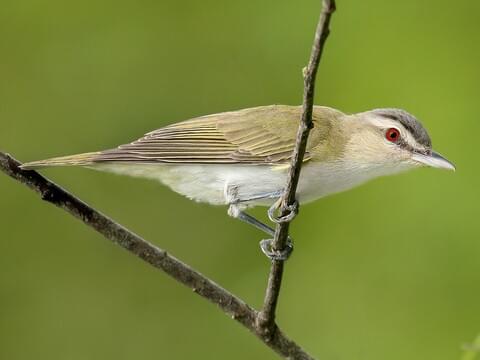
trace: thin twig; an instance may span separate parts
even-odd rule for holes
[[[299,181],[301,167],[305,153],[309,132],[313,126],[312,117],[316,74],[323,50],[324,45],[329,34],[329,25],[331,16],[335,10],[335,0],[323,0],[321,13],[316,30],[314,41],[308,65],[304,73],[304,84],[303,107],[302,116],[297,135],[296,143],[292,158],[287,185],[280,209],[280,217],[288,215],[295,202],[296,189]],[[278,329],[275,323],[275,314],[282,280],[284,265],[284,261],[278,260],[273,260],[269,276],[263,307],[258,316],[257,321],[257,328],[267,336],[274,336]],[[275,235],[272,246],[273,250],[282,251],[286,247],[289,229],[289,221],[277,224]]]
[[[35,171],[25,171],[18,167],[22,164],[7,154],[0,152],[0,170],[21,183],[27,186],[39,194],[42,199],[59,207],[80,220],[85,224],[92,228],[114,243],[122,247],[151,265],[163,271],[179,282],[190,288],[196,293],[219,307],[222,311],[252,332],[268,346],[285,358],[294,359],[314,359],[298,345],[279,330],[274,338],[267,338],[258,332],[254,322],[258,312],[243,301],[191,267],[170,255],[164,250],[160,249],[88,205]]]

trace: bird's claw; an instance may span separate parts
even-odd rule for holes
[[[268,210],[268,216],[271,221],[278,224],[279,223],[283,223],[292,221],[298,213],[299,205],[297,201],[296,199],[293,204],[285,206],[288,211],[287,215],[281,216],[277,216],[275,213],[278,209],[280,205],[281,201],[278,201],[273,204]]]
[[[283,261],[287,260],[293,251],[293,243],[292,239],[288,236],[287,241],[284,249],[280,251],[273,249],[272,245],[273,239],[265,239],[260,242],[260,247],[262,251],[270,260],[275,261]]]

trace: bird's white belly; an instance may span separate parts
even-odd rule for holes
[[[105,170],[116,173],[159,180],[176,192],[196,201],[219,205],[229,203],[226,193],[227,187],[234,187],[240,200],[246,200],[266,194],[282,191],[285,186],[288,171],[288,167],[281,167],[254,165],[203,165],[151,164],[144,165],[132,164],[124,165],[116,164],[95,166],[101,170]],[[351,188],[370,179],[385,174],[379,169],[354,169],[350,166],[340,164],[316,163],[304,163],[297,192],[297,198],[302,203],[309,202],[328,195]],[[247,205],[271,205],[276,199],[252,200]]]

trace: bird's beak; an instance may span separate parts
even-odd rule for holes
[[[418,153],[414,153],[412,157],[413,160],[428,166],[438,168],[446,169],[455,171],[455,165],[438,153],[433,150],[430,155],[426,155]]]

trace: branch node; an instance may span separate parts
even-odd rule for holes
[[[275,332],[276,326],[275,322],[271,319],[262,311],[258,313],[258,314],[255,321],[255,325],[257,330],[261,335],[264,340],[264,341],[269,342],[271,341]]]

